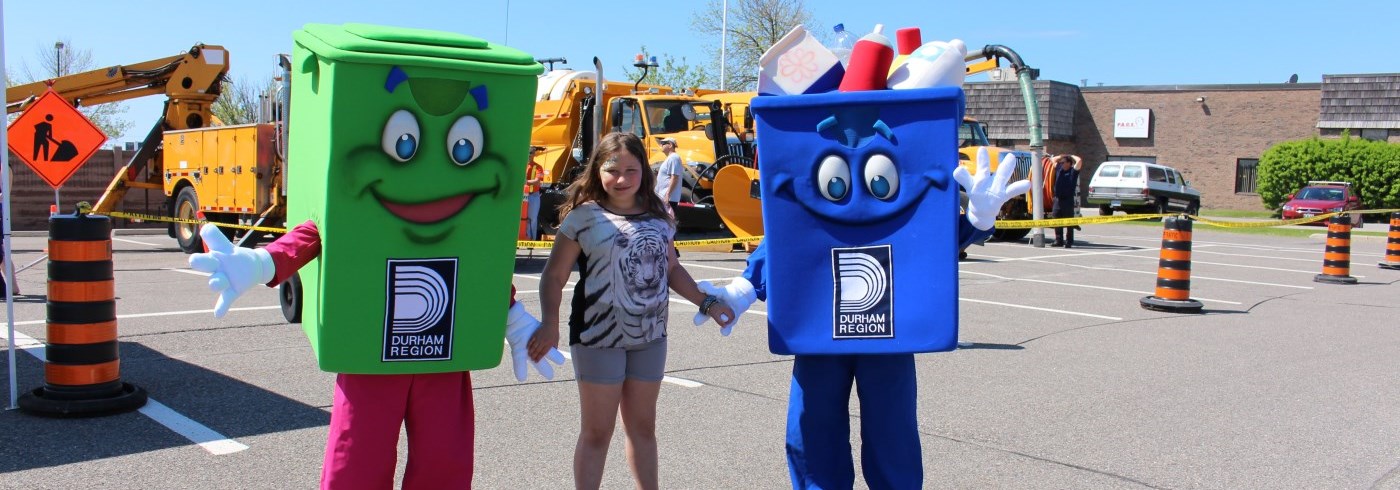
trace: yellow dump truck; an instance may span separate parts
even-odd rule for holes
[[[577,176],[599,135],[621,130],[631,132],[643,140],[648,152],[648,163],[654,167],[665,160],[656,138],[665,136],[677,139],[677,151],[686,165],[678,224],[684,229],[718,229],[721,225],[713,204],[710,182],[717,168],[745,155],[739,136],[729,130],[729,116],[723,112],[723,104],[708,96],[696,96],[694,91],[681,91],[668,87],[628,82],[604,82],[600,92],[596,72],[559,69],[544,74],[539,78],[532,133],[532,144],[544,147],[535,160],[545,168],[540,225],[544,233],[551,234],[557,226],[558,217],[554,210],[562,200],[564,190]],[[602,132],[594,130],[595,110],[602,110]]]

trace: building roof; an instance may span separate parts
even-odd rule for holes
[[[1321,108],[1317,128],[1360,129],[1400,129],[1400,73],[1323,75],[1321,94]]]
[[[967,101],[966,112],[967,116],[987,124],[988,139],[1030,140],[1030,132],[1027,122],[1025,104],[1018,82],[968,82],[964,84]],[[1075,110],[1080,100],[1079,88],[1073,85],[1051,80],[1038,80],[1033,82],[1041,120],[1041,133],[1044,140],[1072,140]]]

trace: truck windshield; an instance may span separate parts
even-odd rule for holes
[[[652,134],[667,134],[690,130],[701,124],[707,124],[710,119],[710,109],[708,103],[703,101],[679,100],[651,100],[646,102],[646,109],[649,128]]]
[[[981,124],[973,121],[964,121],[959,128],[958,135],[961,147],[991,146],[984,130]]]

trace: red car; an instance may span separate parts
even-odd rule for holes
[[[1347,182],[1311,181],[1297,192],[1288,196],[1287,200],[1282,209],[1282,219],[1305,218],[1327,213],[1348,211],[1361,208],[1359,197]],[[1352,216],[1352,227],[1361,227],[1361,214],[1356,214]],[[1322,220],[1311,223],[1325,226],[1326,220]]]

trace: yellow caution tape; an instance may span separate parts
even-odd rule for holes
[[[286,233],[286,228],[270,227],[265,227],[215,222],[201,220],[180,218],[114,211],[103,213],[91,213],[109,216],[115,218],[120,218],[138,221],[165,222],[183,224],[202,225],[207,223],[226,228],[232,228],[274,233]]]
[[[1131,215],[1064,218],[1033,220],[998,220],[995,225],[999,229],[1019,229],[1064,227],[1088,224],[1097,224],[1161,218],[1173,216],[1185,216],[1202,224],[1225,228],[1260,228],[1303,224],[1326,220],[1338,215],[1373,214],[1400,212],[1400,209],[1379,209],[1375,210],[1358,210],[1321,214],[1309,217],[1286,220],[1251,221],[1232,221],[1214,220],[1195,215],[1170,213],[1164,214],[1137,214]]]
[[[997,220],[995,226],[999,229],[1022,229],[1063,227],[1087,224],[1098,224],[1160,218],[1170,216],[1177,216],[1173,214],[1138,214],[1137,215],[1105,216],[1045,219],[1037,220]]]
[[[1254,221],[1219,221],[1193,215],[1186,215],[1194,221],[1207,225],[1224,228],[1262,228],[1303,224],[1326,220],[1340,213],[1327,213],[1316,216],[1286,220]]]
[[[1188,214],[1144,214],[1044,219],[1038,220],[997,220],[996,227],[1000,229],[1016,229],[1049,228],[1166,218],[1172,216],[1184,216],[1205,225],[1226,228],[1260,228],[1310,223],[1329,219],[1340,214],[1374,214],[1400,212],[1400,208],[1393,209],[1359,210],[1321,214],[1309,217],[1286,220],[1254,221],[1221,221]],[[287,232],[285,228],[243,225],[133,213],[112,211],[104,213],[91,213],[138,221],[164,222],[199,225],[210,223],[220,227],[240,229],[282,234]],[[727,238],[677,241],[673,244],[679,248],[742,243],[756,243],[762,240],[763,235],[739,238]],[[551,248],[554,242],[545,240],[519,240],[516,246],[520,248]]]
[[[740,238],[706,239],[698,240],[685,240],[675,242],[675,246],[679,248],[703,246],[708,245],[736,244],[741,243],[757,243],[763,240],[763,236],[755,236]]]

